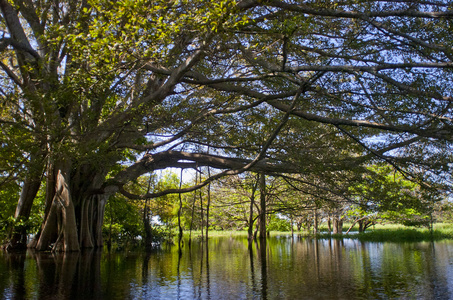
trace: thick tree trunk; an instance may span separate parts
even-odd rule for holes
[[[365,228],[364,230],[365,221],[364,220],[360,220],[358,221],[359,227],[359,233],[360,233],[364,232]]]
[[[94,189],[102,184],[104,176],[102,172],[98,172],[88,165],[80,166],[76,169],[72,168],[71,162],[62,160],[49,165],[47,173],[46,204],[45,218],[41,230],[29,247],[39,250],[68,251],[77,251],[81,248],[103,247],[102,229],[105,207],[107,201],[108,195],[102,195],[98,194],[94,195],[88,193],[89,189]]]
[[[55,170],[52,163],[48,163],[46,173],[46,186],[45,201],[46,199],[45,205],[44,220],[47,220],[48,217],[52,206],[52,202],[55,195],[55,189],[56,175]],[[40,229],[33,239],[26,247],[36,249],[36,247],[37,243],[41,236],[42,231],[44,227],[45,223],[43,223]]]
[[[26,177],[22,188],[21,193],[16,209],[14,218],[15,218],[16,223],[23,223],[28,221],[30,216],[32,205],[41,184],[41,174],[34,174]],[[27,227],[22,224],[18,225],[15,224],[11,230],[11,236],[6,249],[9,251],[24,250],[27,248]]]
[[[333,219],[333,234],[342,234],[343,219],[342,218],[338,216],[334,216]]]
[[[103,220],[105,211],[105,207],[107,199],[107,195],[92,195],[88,197],[83,197],[78,205],[75,205],[80,207],[80,216],[76,215],[79,225],[79,242],[81,248],[103,247],[102,230]]]
[[[63,160],[55,165],[56,174],[55,189],[55,193],[51,205],[50,210],[44,223],[44,226],[36,246],[36,250],[48,250],[53,243],[52,251],[78,251],[80,247],[78,236],[75,210],[71,195],[70,186],[70,178],[71,162]],[[56,240],[53,239],[57,236]]]
[[[102,229],[105,212],[105,208],[107,203],[108,197],[108,195],[96,195],[97,201],[96,200],[97,208],[94,212],[95,213],[93,221],[94,235],[93,237],[94,241],[94,246],[97,247],[102,247],[103,245],[103,240]]]
[[[90,248],[94,247],[91,229],[92,218],[91,214],[93,210],[92,203],[91,199],[83,199],[81,202],[80,219],[80,223],[79,242],[80,246],[84,248]]]
[[[368,218],[364,218],[364,219],[358,221],[359,227],[359,233],[363,233],[364,232],[370,227],[374,224],[375,224],[374,222],[369,220]]]

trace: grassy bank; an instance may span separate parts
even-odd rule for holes
[[[337,235],[333,235],[326,233],[322,233],[317,235],[318,238],[351,238],[363,241],[369,241],[382,242],[386,241],[397,242],[411,242],[426,241],[448,239],[453,239],[453,224],[447,223],[434,224],[433,232],[426,228],[417,228],[394,224],[376,225],[366,230],[366,232],[358,234],[357,231],[352,231],[348,234]],[[209,237],[223,237],[228,236],[243,237],[247,237],[247,230],[239,231],[232,230],[228,231],[209,231]],[[195,239],[201,237],[201,231],[193,231],[191,237]],[[290,234],[290,232],[275,232],[273,231],[269,233],[272,236],[284,234]],[[313,234],[309,232],[299,232],[295,231],[294,234],[309,236]],[[320,227],[320,232],[327,232],[327,228]],[[188,236],[188,232],[183,233],[187,239]],[[344,232],[350,227],[345,225]]]
[[[432,231],[426,228],[417,228],[400,225],[391,224],[383,225],[377,225],[363,233],[351,232],[351,234],[336,235],[322,234],[318,235],[319,238],[325,238],[329,237],[338,238],[344,238],[346,237],[356,239],[363,241],[367,241],[382,242],[386,241],[395,242],[408,242],[427,241],[447,239],[453,239],[453,224],[440,223],[438,224],[434,224]]]

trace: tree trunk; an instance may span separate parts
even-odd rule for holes
[[[211,185],[209,182],[208,186],[207,197],[206,216],[206,233],[205,235],[206,241],[210,238],[208,237],[209,231],[209,218],[211,199]],[[207,170],[208,174],[208,178],[212,177],[211,176],[210,169],[208,166]],[[206,247],[208,247],[208,245],[206,242]]]
[[[365,232],[364,231],[365,220],[360,220],[358,221],[359,227],[359,233]]]
[[[370,227],[374,224],[376,224],[372,221],[371,221],[367,218],[359,221],[359,233],[363,233],[364,232]]]
[[[338,216],[334,216],[333,219],[333,234],[342,234],[343,219],[342,218]]]
[[[45,221],[42,232],[36,246],[36,250],[48,250],[53,242],[52,251],[78,251],[80,248],[78,238],[76,221],[75,210],[71,195],[70,186],[70,177],[71,163],[63,160],[55,165],[56,172],[55,195],[53,198],[49,213]],[[56,235],[57,237],[56,241],[53,240]]]
[[[92,217],[90,213],[93,211],[91,199],[83,199],[81,202],[80,223],[79,242],[81,247],[88,248],[92,248],[94,247],[92,235],[91,228]]]
[[[337,231],[340,234],[344,233],[343,232],[343,225],[344,221],[343,218],[339,218],[339,219],[337,223],[338,228]]]
[[[266,237],[266,192],[265,188],[266,184],[265,178],[265,174],[263,173],[264,174],[260,174],[260,212],[259,223],[260,225],[259,230],[259,234],[261,239],[265,239]]]
[[[253,214],[255,203],[255,195],[258,184],[258,179],[254,184],[252,189],[252,193],[250,199],[249,215],[248,228],[248,239],[250,243],[254,238],[253,231],[254,218]]]
[[[27,246],[27,227],[23,224],[29,220],[29,219],[33,202],[40,187],[41,183],[41,174],[34,174],[26,177],[22,188],[21,193],[16,209],[14,218],[15,218],[16,223],[23,223],[18,225],[14,224],[11,230],[11,236],[6,249],[9,251],[25,250]]]
[[[191,244],[191,239],[193,226],[194,218],[195,207],[197,194],[195,190],[194,193],[193,201],[192,205],[191,220],[189,230],[189,247]],[[197,184],[198,176],[198,170],[197,168],[195,175],[195,185]],[[201,181],[201,174],[200,176],[200,183]]]
[[[296,221],[296,223],[297,231],[301,231],[302,226],[302,222],[303,221],[300,220]]]
[[[316,235],[318,234],[318,226],[319,228],[318,219],[318,210],[319,209],[315,208],[314,213],[314,223],[313,234]]]
[[[105,208],[107,203],[108,195],[96,195],[97,200],[96,201],[97,207],[94,212],[93,227],[94,237],[93,235],[94,245],[96,247],[102,247],[103,245],[103,240],[102,229],[105,213]]]
[[[178,218],[178,227],[179,231],[178,236],[178,241],[179,249],[181,249],[181,246],[183,234],[183,229],[181,223],[181,217],[183,205],[182,200],[182,195],[183,194],[179,193],[179,199]],[[180,190],[182,187],[183,169],[181,169],[180,179],[179,188]]]
[[[77,251],[81,248],[103,247],[102,230],[103,220],[105,212],[105,206],[107,201],[108,195],[102,194],[90,195],[87,191],[98,185],[102,182],[103,176],[95,172],[90,166],[80,166],[78,169],[74,170],[70,161],[66,160],[62,160],[54,163],[48,171],[46,202],[47,201],[45,217],[42,228],[36,239],[30,246],[38,250],[69,251]]]
[[[251,197],[250,198],[249,218],[248,227],[248,239],[250,243],[253,239],[253,228],[254,220],[253,215],[254,201],[255,199],[254,190],[253,193]]]
[[[55,169],[53,168],[53,164],[49,163],[47,164],[46,177],[46,184],[45,203],[44,220],[46,220],[49,215],[52,206],[52,202],[55,195],[55,186],[56,178]],[[27,246],[30,248],[36,249],[36,247],[37,243],[40,238],[45,223],[44,222],[38,232],[33,239]]]
[[[203,209],[204,211],[203,204],[203,199],[202,190],[200,187],[199,191],[200,203],[200,217],[201,225],[200,223],[201,229],[201,240],[205,239],[204,238],[204,216]],[[201,181],[201,173],[200,175],[200,183]]]
[[[329,213],[327,220],[328,230],[329,234],[333,233],[332,232],[332,222],[330,214]]]
[[[295,235],[294,234],[294,222],[292,214],[290,216],[290,222],[291,236]]]

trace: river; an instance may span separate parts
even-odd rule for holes
[[[103,251],[85,251],[81,253],[42,253],[30,252],[19,254],[0,253],[0,298],[5,299],[206,299],[453,299],[453,241],[410,243],[384,243],[362,242],[351,239],[338,240],[305,238],[300,236],[282,235],[249,245],[244,237],[212,237],[207,244],[197,240],[192,242],[191,248],[186,241],[180,252],[176,246],[165,246],[160,250],[149,253],[134,251],[109,252]]]

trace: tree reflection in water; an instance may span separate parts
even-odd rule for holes
[[[29,252],[22,254],[0,253],[0,298],[5,299],[274,299],[298,299],[302,298],[319,299],[386,299],[393,298],[444,299],[453,298],[453,268],[450,257],[453,257],[453,242],[399,244],[393,243],[363,243],[353,240],[319,240],[293,236],[274,237],[249,243],[246,238],[210,238],[208,242],[196,241],[178,251],[177,246],[166,246],[156,252],[146,253],[137,251],[119,252],[86,251],[79,253],[57,253]]]

